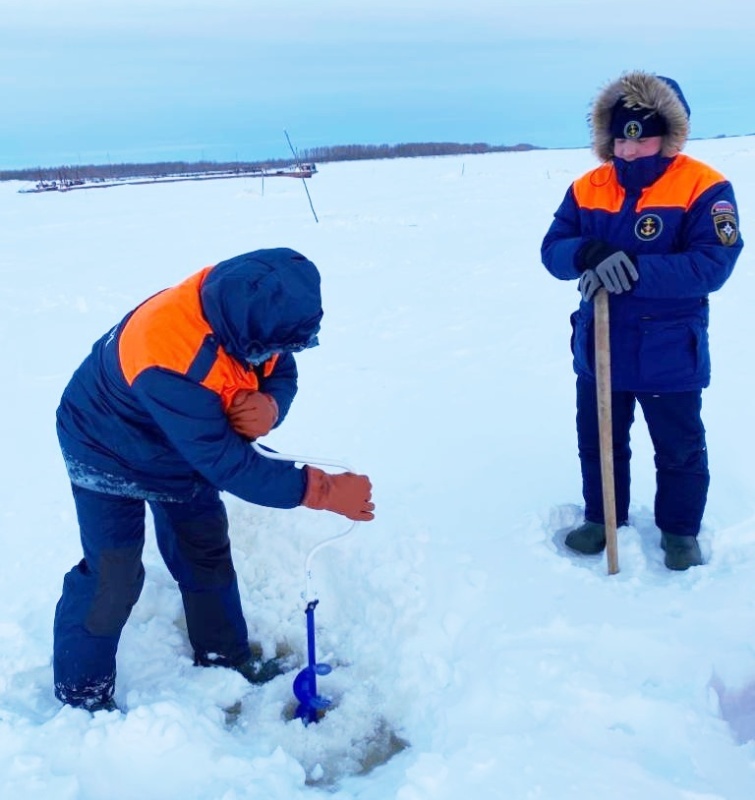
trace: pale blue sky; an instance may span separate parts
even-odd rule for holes
[[[575,147],[588,144],[585,115],[598,88],[625,70],[639,68],[676,78],[692,107],[692,134],[698,137],[755,133],[755,23],[747,0],[718,4],[696,0],[619,3],[585,0],[384,0],[380,2],[325,0],[0,0],[0,168],[159,160],[251,160],[289,155],[284,128],[299,149],[321,145],[447,141]]]

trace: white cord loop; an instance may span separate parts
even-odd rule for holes
[[[314,464],[320,466],[327,466],[340,469],[346,472],[355,472],[347,465],[340,462],[314,457],[286,454],[280,453],[262,446],[254,440],[250,446],[261,456],[273,460],[285,461],[304,464]],[[314,545],[309,551],[305,560],[305,574],[306,586],[304,599],[308,602],[313,599],[311,593],[311,562],[315,554],[322,548],[346,536],[353,531],[358,521],[352,521],[349,527],[341,533],[329,537]]]

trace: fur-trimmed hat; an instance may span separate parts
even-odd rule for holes
[[[613,156],[613,143],[615,138],[635,138],[655,136],[663,136],[662,155],[672,158],[682,150],[689,136],[689,125],[690,109],[678,84],[672,79],[640,71],[626,73],[603,88],[594,101],[589,120],[592,138],[592,149],[601,161],[609,161]]]

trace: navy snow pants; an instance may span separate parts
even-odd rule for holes
[[[73,490],[85,558],[66,574],[54,621],[54,683],[56,696],[66,704],[83,705],[110,699],[114,693],[117,649],[121,633],[144,584],[144,571],[141,559],[145,533],[145,500],[91,491],[74,485]],[[217,491],[209,486],[188,502],[147,501],[153,514],[158,547],[182,594],[189,638],[198,664],[238,665],[250,657],[247,626],[243,616],[235,571],[232,563],[226,511]]]
[[[701,419],[702,391],[655,394],[649,393],[612,392],[613,446],[617,523],[621,525],[627,523],[630,498],[630,429],[633,422],[636,400],[640,404],[654,448],[656,473],[655,523],[663,532],[680,535],[698,535],[707,499],[709,476],[704,426]],[[597,408],[596,383],[581,377],[577,377],[577,426],[579,455],[581,464],[586,521],[604,523]]]

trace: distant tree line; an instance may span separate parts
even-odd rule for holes
[[[386,144],[376,145],[343,145],[311,148],[300,151],[300,157],[302,161],[317,162],[387,159],[392,158],[421,157],[466,154],[477,154],[495,152],[531,150],[537,148],[528,144],[519,144],[514,146],[492,145],[485,143],[466,144],[443,142],[441,143],[411,143],[391,145]]]
[[[195,174],[236,170],[240,173],[286,166],[291,164],[291,159],[275,159],[257,162],[219,162],[209,161],[189,162],[127,163],[99,165],[72,165],[52,167],[38,167],[15,170],[0,170],[0,180],[44,181],[99,180]],[[479,143],[472,144],[452,143],[410,143],[391,145],[344,145],[317,147],[299,151],[298,162],[326,162],[489,153],[494,152],[534,150],[534,146],[526,144],[510,146]]]

